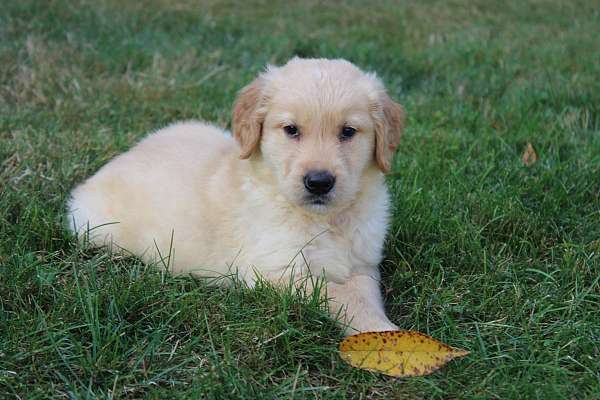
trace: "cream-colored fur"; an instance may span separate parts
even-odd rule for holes
[[[73,230],[99,245],[115,245],[142,257],[149,262],[162,261],[172,272],[214,277],[235,273],[251,286],[258,275],[277,284],[295,281],[310,274],[325,277],[331,313],[337,314],[341,307],[349,326],[346,332],[397,329],[385,315],[380,293],[378,268],[388,221],[388,195],[384,180],[402,129],[403,110],[388,97],[381,83],[374,74],[366,74],[347,61],[295,58],[282,67],[270,67],[241,92],[233,109],[233,135],[209,124],[191,121],[174,124],[149,135],[130,150],[114,159],[73,191],[68,207],[68,219]],[[329,170],[336,178],[334,188],[326,197],[325,204],[314,204],[308,200],[303,178],[311,170]],[[340,131],[345,126],[355,127],[356,133],[350,140],[340,140]],[[284,126],[295,125],[300,135],[295,138],[285,133]]]

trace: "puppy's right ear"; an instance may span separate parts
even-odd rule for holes
[[[263,96],[263,79],[259,77],[242,89],[239,93],[234,105],[232,120],[232,128],[233,134],[241,149],[240,158],[244,159],[249,158],[257,147],[260,141],[265,114],[263,105],[264,101]]]

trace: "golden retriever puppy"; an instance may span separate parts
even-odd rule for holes
[[[235,273],[251,286],[258,276],[278,284],[293,282],[310,275],[325,278],[331,314],[344,314],[347,335],[359,331],[393,330],[398,328],[386,317],[380,292],[378,269],[388,222],[389,202],[384,178],[400,138],[404,118],[402,108],[389,98],[380,80],[373,73],[365,73],[349,62],[340,60],[294,58],[282,67],[269,67],[240,92],[234,106],[232,123],[233,137],[226,131],[201,121],[176,123],[149,135],[127,152],[117,157],[73,191],[68,207],[68,220],[73,230],[98,245],[114,245],[140,256],[149,262],[162,261],[172,272],[211,277]]]

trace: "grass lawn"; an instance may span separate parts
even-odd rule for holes
[[[207,398],[211,399],[394,398],[600,399],[600,3],[592,1],[530,1],[317,2],[219,1],[3,0],[0,18],[0,398]],[[235,93],[268,63],[282,64],[295,54],[308,57],[343,57],[382,76],[392,96],[406,107],[409,122],[389,179],[394,205],[386,259],[381,265],[389,317],[404,329],[415,329],[472,353],[427,378],[395,379],[351,368],[336,353],[341,334],[317,298],[276,291],[264,284],[254,290],[213,288],[198,279],[167,276],[133,258],[113,255],[77,244],[62,225],[66,195],[77,184],[149,131],[179,119],[198,118],[228,126]],[[530,142],[540,159],[527,167],[520,158]]]

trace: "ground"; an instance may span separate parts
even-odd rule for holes
[[[214,399],[391,398],[600,398],[600,116],[600,5],[593,1],[454,1],[440,2],[346,1],[316,2],[150,0],[146,1],[4,1],[0,18],[0,398],[210,398]],[[364,69],[376,71],[408,113],[407,128],[388,181],[393,195],[393,219],[382,266],[388,314],[401,328],[419,330],[454,346],[470,350],[470,355],[425,378],[395,379],[349,367],[336,354],[341,335],[318,298],[276,291],[269,287],[218,289],[196,279],[170,277],[129,257],[122,257],[77,244],[64,228],[63,206],[72,187],[151,130],[177,120],[198,117],[228,127],[235,93],[268,63],[281,64],[293,56],[347,58]],[[530,142],[539,159],[524,164],[522,157]]]

